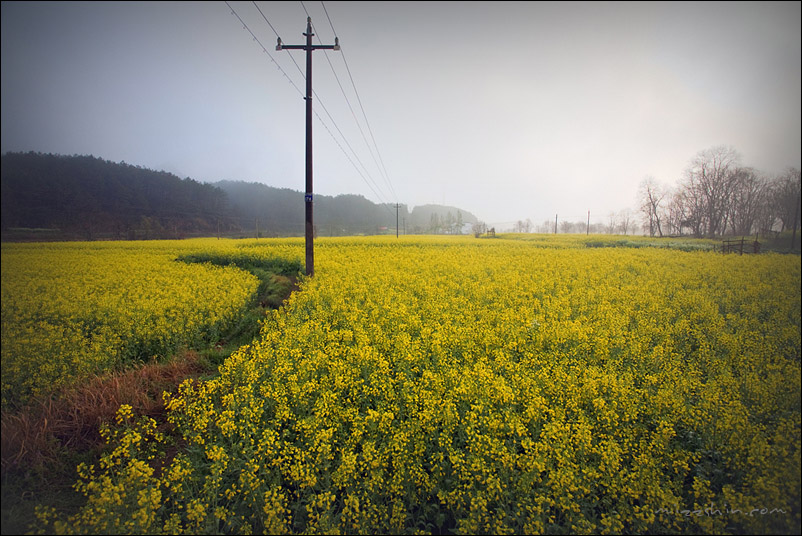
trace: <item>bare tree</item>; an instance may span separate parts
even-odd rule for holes
[[[732,147],[719,146],[698,152],[685,171],[685,181],[683,185],[683,199],[688,217],[687,222],[696,236],[715,236],[723,233],[727,227],[733,176],[731,171],[739,162],[739,155]]]
[[[623,233],[623,234],[627,236],[631,226],[632,220],[632,214],[631,210],[627,208],[623,210],[619,213],[619,228]]]
[[[689,232],[695,236],[720,236],[725,234],[748,235],[754,232],[764,233],[791,228],[797,231],[802,207],[800,199],[802,187],[799,169],[791,168],[772,181],[754,169],[739,166],[740,155],[730,146],[717,146],[699,152],[690,162],[676,189],[670,190],[662,187],[650,176],[645,177],[639,187],[638,196],[644,231],[653,236],[667,234],[680,235]],[[621,230],[627,234],[629,226],[626,213],[610,213],[606,232],[611,233]]]
[[[777,227],[780,220],[776,211],[773,205],[776,187],[776,181],[768,181],[766,185],[766,190],[764,198],[759,206],[754,225],[754,231],[758,232],[762,235],[767,235],[775,231],[775,227]]]
[[[655,236],[656,232],[661,238],[663,234],[661,222],[663,209],[661,205],[666,195],[666,190],[660,186],[652,176],[647,176],[641,183],[639,191],[640,206],[640,210],[644,216],[645,220],[644,226],[648,228],[649,236]]]
[[[606,229],[606,234],[616,234],[617,230],[618,222],[618,215],[614,212],[610,212],[608,215],[608,223]]]
[[[563,220],[559,222],[559,224],[560,232],[564,234],[569,234],[573,232],[574,230],[574,226],[572,222],[565,220]]]
[[[682,184],[676,196],[679,212],[682,216],[680,223],[680,227],[689,229],[693,236],[700,237],[704,235],[706,230],[705,226],[704,205],[702,196],[697,194],[688,184]]]
[[[795,223],[798,223],[798,213],[800,201],[800,170],[793,168],[789,168],[776,180],[773,195],[772,204],[776,213],[782,224],[781,231],[786,229],[795,228]]]
[[[514,225],[514,231],[512,232],[519,233],[528,233],[532,232],[533,224],[531,220],[532,219],[528,219],[524,221],[519,219]]]
[[[601,223],[591,223],[588,230],[590,235],[591,234],[604,234],[606,228],[605,224]]]
[[[748,235],[757,229],[757,221],[763,207],[767,206],[769,189],[767,181],[752,168],[735,168],[732,172],[730,181],[732,189],[729,207],[729,213],[728,220],[732,234],[739,235]]]
[[[686,212],[686,206],[682,189],[676,189],[668,194],[669,199],[667,209],[665,220],[669,235],[677,235],[681,236],[683,233],[683,229],[687,226],[688,216]]]

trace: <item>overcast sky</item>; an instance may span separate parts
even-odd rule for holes
[[[553,219],[576,221],[606,221],[608,213],[636,207],[638,185],[647,175],[672,186],[698,151],[719,145],[733,146],[742,156],[742,163],[774,176],[790,166],[801,167],[800,3],[687,3],[325,2],[329,22],[321,2],[256,2],[235,2],[205,2],[43,3],[2,1],[2,152],[27,151],[90,155],[213,182],[224,179],[252,181],[303,191],[305,174],[305,81],[292,59],[305,73],[305,51],[275,51],[277,31],[285,44],[305,44],[307,9],[316,31],[315,43],[333,44],[335,29],[343,51],[314,51],[314,160],[315,194],[361,194],[373,201],[414,205],[441,203],[463,207],[490,224],[530,219],[536,224]]]

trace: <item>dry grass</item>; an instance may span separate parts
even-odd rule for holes
[[[100,376],[50,397],[38,400],[19,411],[2,413],[2,475],[35,467],[45,467],[59,462],[59,458],[65,449],[75,452],[85,452],[102,447],[99,429],[102,423],[111,422],[120,404],[131,404],[135,414],[148,415],[164,426],[164,406],[162,395],[164,391],[174,391],[184,379],[198,376],[207,371],[196,352],[188,351],[177,356],[168,363],[144,364],[128,371]]]

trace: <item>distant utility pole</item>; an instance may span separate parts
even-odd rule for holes
[[[398,239],[399,235],[399,209],[400,205],[397,203],[395,209],[396,207],[396,236]]]
[[[556,214],[555,217],[554,234],[557,234],[557,230],[558,214]]]
[[[276,51],[286,49],[290,50],[297,49],[306,51],[306,179],[305,206],[306,273],[307,276],[314,276],[314,246],[313,241],[314,237],[313,214],[313,187],[312,100],[313,93],[312,86],[312,51],[318,49],[341,50],[336,36],[334,45],[312,45],[312,35],[311,17],[307,17],[307,30],[303,35],[307,37],[305,45],[283,45],[280,36],[277,41]]]

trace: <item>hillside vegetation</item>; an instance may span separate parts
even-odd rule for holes
[[[6,153],[0,157],[0,186],[2,190],[2,237],[4,241],[20,241],[120,239],[170,239],[204,236],[218,236],[235,238],[254,237],[301,236],[305,233],[303,192],[255,183],[228,180],[210,184],[124,163],[116,163],[89,156],[30,153]],[[396,234],[396,205],[376,204],[359,195],[324,196],[315,195],[315,232],[320,236]],[[456,224],[458,220],[465,224],[476,223],[476,217],[463,209],[434,205],[410,208],[402,204],[398,211],[398,226],[412,233],[456,233],[460,231]],[[440,224],[448,220],[452,223],[449,227]]]

